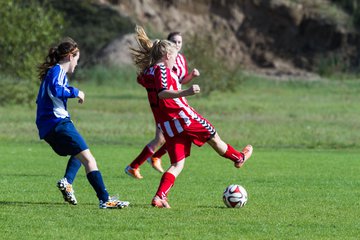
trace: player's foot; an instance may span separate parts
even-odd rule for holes
[[[166,200],[167,199],[162,199],[158,196],[156,195],[152,200],[151,206],[152,205],[153,207],[160,208],[171,208],[169,204]]]
[[[251,145],[247,145],[246,148],[245,146],[241,153],[243,154],[243,159],[236,161],[234,164],[235,167],[238,168],[242,167],[245,163],[251,156],[253,151],[253,147]]]
[[[142,179],[143,177],[140,173],[140,169],[138,168],[133,168],[129,166],[128,165],[125,169],[125,173],[134,178],[138,179]]]
[[[69,183],[68,182],[66,178],[62,178],[57,182],[57,186],[58,188],[61,192],[63,196],[64,200],[70,204],[75,205],[77,205],[77,201],[75,196],[74,191],[71,184]]]
[[[118,197],[109,197],[108,201],[104,202],[101,199],[99,202],[99,208],[102,209],[121,209],[129,206],[130,203],[127,201],[121,201],[116,198]]]
[[[153,157],[151,157],[146,160],[151,164],[154,169],[161,173],[165,172],[164,171],[161,164],[161,158]]]

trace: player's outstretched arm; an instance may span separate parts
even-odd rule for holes
[[[200,89],[199,85],[195,85],[197,84],[193,85],[192,86],[185,90],[165,90],[161,91],[158,95],[160,99],[177,98],[194,95],[200,93]]]

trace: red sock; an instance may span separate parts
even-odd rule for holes
[[[157,191],[156,195],[163,199],[166,198],[169,191],[174,184],[175,180],[176,179],[174,175],[168,172],[165,172],[162,177]]]
[[[160,158],[167,152],[166,145],[165,143],[157,152],[156,151],[152,157]]]
[[[235,162],[240,160],[244,158],[244,154],[240,152],[239,152],[232,147],[231,145],[227,144],[228,147],[224,155],[222,156],[229,159]]]
[[[130,167],[135,168],[139,168],[139,166],[143,164],[146,160],[148,158],[152,156],[153,155],[153,151],[146,145],[142,151],[133,161],[130,165]]]

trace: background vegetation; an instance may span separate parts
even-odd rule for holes
[[[356,28],[360,29],[360,2],[357,0],[333,0],[331,1],[335,3],[339,6],[345,9],[352,17],[352,21],[354,25]]]
[[[5,0],[0,2],[0,14],[1,18],[0,25],[1,36],[0,41],[0,105],[30,103],[35,100],[35,96],[39,82],[37,78],[37,67],[44,59],[50,47],[56,45],[64,36],[70,36],[76,40],[81,47],[82,55],[79,65],[91,67],[92,60],[97,52],[116,36],[133,29],[131,21],[127,18],[119,16],[115,11],[108,8],[101,8],[90,0],[75,1],[67,0],[62,1],[48,0],[31,0],[27,1],[13,0]]]
[[[94,0],[84,0],[78,1],[66,0],[62,1],[50,0],[31,0],[27,1],[11,0],[2,0],[0,4],[0,14],[2,19],[0,23],[0,29],[3,34],[0,39],[0,105],[31,103],[35,100],[35,96],[39,82],[37,79],[36,66],[42,62],[50,46],[55,45],[63,36],[71,36],[81,45],[82,55],[80,64],[83,69],[91,69],[98,50],[104,47],[110,40],[119,35],[133,31],[134,24],[131,19],[120,15],[112,9],[98,6]],[[206,81],[202,81],[204,94],[208,94],[214,90],[234,90],[236,85],[240,84],[244,77],[240,74],[239,69],[234,69],[223,63],[221,59],[211,50],[215,44],[204,35],[201,37],[195,36],[187,42],[185,48],[186,55],[190,60],[190,67],[195,66],[200,69],[201,73]],[[350,68],[335,53],[319,59],[316,63],[319,74],[328,77],[335,74],[351,71],[358,71]],[[334,4],[346,10],[350,15],[355,27],[359,27],[359,21],[360,9],[357,0],[348,0],[344,1],[332,0]],[[320,9],[335,9],[334,11],[339,12],[334,6],[318,0],[314,6]],[[149,28],[150,35],[155,37],[159,35],[154,29]],[[334,14],[335,21],[343,21],[335,17],[339,14]],[[297,0],[297,2],[308,2],[304,1]]]
[[[33,101],[37,90],[36,88],[38,81],[37,76],[36,67],[45,56],[50,44],[61,36],[64,23],[63,18],[61,14],[51,9],[45,10],[37,1],[31,0],[27,1],[11,0],[4,0],[0,2],[0,14],[1,18],[0,25],[0,30],[1,34],[0,41],[0,104],[11,103],[20,103]]]

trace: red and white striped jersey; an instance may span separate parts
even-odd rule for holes
[[[186,59],[184,55],[180,53],[178,53],[175,62],[175,66],[174,64],[173,70],[176,74],[177,75],[180,82],[181,82],[184,77],[188,75],[188,68]]]
[[[169,99],[161,99],[158,97],[158,93],[164,90],[180,90],[176,74],[168,68],[166,68],[164,64],[160,63],[148,69],[142,74],[138,76],[138,81],[142,86],[146,88],[148,95],[148,99],[157,125],[167,136],[172,137],[182,132],[187,129],[190,129],[199,124],[208,130],[210,134],[214,134],[215,130],[211,124],[204,120],[205,119],[191,107],[189,106],[185,97]],[[190,126],[196,122],[195,126]]]

